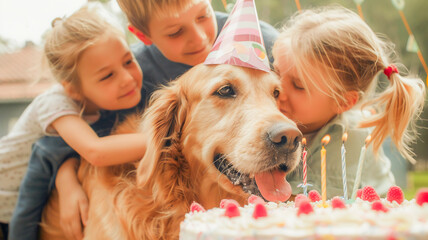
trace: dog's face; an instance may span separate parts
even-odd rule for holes
[[[168,103],[162,108],[157,107],[157,111],[164,111],[163,121],[170,121],[175,123],[169,125],[164,131],[168,139],[174,139],[173,135],[176,131],[182,154],[189,163],[192,174],[197,175],[197,170],[205,178],[212,178],[212,181],[220,181],[226,190],[238,187],[249,193],[258,193],[256,183],[264,198],[271,201],[285,201],[291,194],[290,186],[285,180],[285,175],[296,167],[300,158],[300,147],[301,134],[294,123],[283,115],[277,108],[277,99],[280,89],[280,83],[275,74],[252,69],[227,65],[219,65],[213,66],[197,65],[170,86],[155,95],[153,105],[161,100]],[[147,163],[143,163],[145,170],[151,166]],[[164,124],[155,120],[157,126]],[[153,135],[164,135],[152,132]],[[165,141],[167,145],[172,143]]]

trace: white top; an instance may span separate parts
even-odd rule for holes
[[[31,104],[26,108],[9,134],[0,139],[0,222],[8,223],[11,217],[17,201],[20,184],[26,172],[31,152],[32,145],[35,141],[44,136],[58,136],[54,129],[50,127],[51,123],[58,118],[65,115],[79,115],[81,110],[80,106],[73,100],[66,95],[63,87],[59,84],[56,84],[45,92],[35,98]]]

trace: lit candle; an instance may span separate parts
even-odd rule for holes
[[[308,196],[307,195],[307,170],[306,157],[307,153],[306,148],[306,138],[303,138],[302,140],[303,150],[302,154],[303,170],[303,183],[304,195]]]
[[[346,150],[344,144],[346,141],[348,136],[349,135],[345,132],[342,137],[341,158],[342,156],[342,173],[343,185],[344,197],[345,201],[348,200],[347,186],[346,173],[346,163],[345,156]]]
[[[321,160],[321,179],[322,197],[322,205],[325,206],[326,206],[326,200],[327,196],[326,191],[326,151],[325,146],[329,143],[330,139],[330,137],[331,136],[327,135],[323,137],[322,141]]]
[[[355,182],[354,183],[351,199],[354,200],[356,199],[356,195],[358,188],[358,187],[360,184],[362,172],[362,170],[364,162],[364,157],[366,150],[367,146],[370,142],[371,138],[371,135],[368,135],[362,148],[360,154],[358,165]]]

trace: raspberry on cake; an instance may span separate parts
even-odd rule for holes
[[[331,201],[332,208],[341,209],[346,208],[345,202],[339,197],[334,197]]]
[[[265,201],[260,197],[256,195],[250,195],[250,197],[248,199],[248,203],[251,204],[255,204],[260,203],[265,204]]]
[[[420,190],[419,190],[416,197],[416,200],[419,205],[422,206],[426,203],[428,203],[428,188],[424,188]]]
[[[300,216],[302,214],[309,214],[313,212],[314,210],[312,206],[309,201],[305,200],[301,201],[301,202],[298,207],[297,215]]]
[[[266,217],[267,215],[267,211],[264,204],[262,203],[259,203],[255,204],[255,206],[254,211],[252,217],[253,215],[253,218],[257,219],[261,217]]]
[[[318,191],[314,190],[311,190],[308,194],[309,199],[313,202],[316,202],[321,200],[321,196]]]
[[[387,200],[391,202],[394,201],[395,201],[400,204],[404,201],[404,195],[400,187],[396,186],[391,186],[393,187],[390,187],[387,193]]]
[[[298,194],[295,198],[295,206],[298,207],[299,207],[300,203],[304,201],[310,201],[310,200],[306,195],[302,194]]]
[[[230,203],[231,203],[237,206],[238,207],[240,206],[238,202],[236,200],[230,199],[222,199],[220,202],[220,208],[226,208],[226,206]]]
[[[361,199],[367,201],[372,202],[380,199],[374,188],[370,186],[367,186],[362,189],[362,194]]]
[[[190,207],[190,211],[193,212],[204,212],[206,211],[200,204],[196,202],[192,202],[191,206]]]
[[[231,201],[230,201],[226,203],[224,207],[225,211],[224,216],[231,218],[238,217],[240,216],[239,205]]]
[[[382,203],[382,202],[378,200],[377,200],[373,202],[372,205],[371,209],[377,211],[387,212],[390,210],[383,204]]]

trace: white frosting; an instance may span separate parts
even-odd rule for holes
[[[428,203],[421,206],[417,205],[414,200],[409,201],[405,200],[401,205],[395,202],[391,203],[384,199],[381,200],[384,205],[390,209],[387,213],[371,210],[371,203],[358,199],[352,204],[347,204],[347,209],[333,209],[328,201],[329,207],[323,208],[320,202],[311,203],[314,208],[314,212],[307,215],[303,214],[297,217],[297,209],[292,202],[278,204],[270,202],[265,205],[269,216],[256,219],[252,217],[254,209],[252,204],[239,208],[241,216],[232,218],[224,216],[225,209],[216,208],[201,212],[187,213],[180,227],[180,240],[262,240],[309,239],[422,239],[428,239]]]

